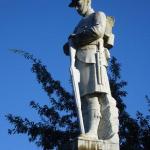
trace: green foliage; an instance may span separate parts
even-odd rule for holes
[[[137,115],[137,120],[139,127],[140,125],[139,132],[139,143],[140,143],[142,148],[140,149],[143,150],[149,150],[150,148],[150,100],[148,96],[145,97],[148,105],[148,115],[145,116],[140,112],[138,110]]]
[[[120,73],[121,69],[120,65],[115,57],[112,57],[111,62],[110,60],[109,73],[109,79],[110,85],[112,96],[116,99],[117,103],[117,107],[119,108],[120,114],[123,113],[126,107],[126,106],[123,102],[122,98],[127,96],[127,92],[122,89],[127,85],[127,82],[122,80],[121,79],[121,75]]]
[[[40,122],[35,122],[31,121],[26,118],[24,119],[18,116],[13,116],[11,113],[6,116],[9,122],[13,125],[12,129],[8,130],[9,134],[25,134],[29,137],[29,141],[33,142],[44,149],[42,150],[50,150],[62,143],[66,141],[71,140],[79,135],[79,126],[77,118],[75,103],[74,98],[72,94],[68,92],[61,86],[60,81],[54,80],[51,75],[47,70],[45,65],[43,65],[41,61],[35,58],[31,54],[21,50],[11,50],[14,52],[23,55],[26,59],[31,61],[32,65],[32,71],[36,76],[38,82],[42,87],[45,93],[46,92],[50,102],[46,105],[42,106],[34,101],[31,101],[30,104],[31,107],[36,110],[41,120]],[[109,77],[112,94],[112,96],[116,99],[119,110],[120,129],[119,133],[120,137],[120,144],[121,150],[149,150],[150,148],[149,140],[150,136],[150,115],[144,116],[139,111],[137,114],[137,119],[132,118],[126,111],[126,106],[123,101],[123,98],[127,96],[127,92],[123,90],[127,83],[128,82],[122,81],[120,73],[121,69],[121,65],[120,65],[115,57],[113,57],[110,62],[109,73]],[[146,97],[149,107],[148,111],[150,112],[150,101],[148,97]]]
[[[128,84],[125,81],[121,80],[121,73],[120,75],[121,69],[121,65],[118,63],[116,58],[114,57],[112,57],[110,64],[110,69],[109,67],[110,73],[109,72],[110,76],[109,74],[110,83],[112,94],[112,96],[116,99],[117,103],[117,106],[119,110],[119,117],[120,127],[119,131],[120,139],[120,146],[121,150],[136,150],[140,149],[140,147],[138,143],[138,133],[139,127],[135,119],[131,118],[129,114],[126,111],[126,106],[123,101],[123,97],[125,97],[127,96],[127,92],[122,89]]]
[[[120,74],[121,70],[120,65],[115,57],[112,57],[110,64],[109,73],[110,84],[112,93],[112,96],[116,99],[117,103],[117,107],[119,108],[119,114],[120,128],[119,132],[120,138],[120,149],[123,150],[149,150],[150,148],[150,141],[149,143],[150,135],[150,115],[145,116],[144,117],[142,113],[138,112],[137,113],[137,119],[132,118],[126,111],[126,106],[123,101],[123,97],[125,97],[127,96],[127,92],[122,89],[127,85],[127,82],[121,80],[121,76]],[[149,108],[148,110],[150,114],[150,100],[147,95],[146,98]]]
[[[78,135],[79,133],[78,121],[76,115],[77,115],[75,109],[76,109],[73,95],[66,91],[61,85],[59,81],[53,79],[50,73],[47,71],[46,66],[42,65],[41,61],[35,58],[30,54],[21,50],[11,50],[22,55],[27,59],[31,61],[32,63],[32,72],[35,73],[38,82],[42,87],[45,92],[46,92],[49,99],[49,104],[47,105],[41,106],[37,103],[33,101],[30,102],[30,106],[37,111],[41,120],[40,122],[36,123],[28,120],[27,118],[23,119],[21,117],[15,116],[14,116],[10,114],[6,116],[8,120],[14,127],[13,129],[9,129],[9,133],[12,134],[27,134],[29,138],[29,141],[34,142],[39,146],[43,147],[44,150],[48,150],[53,148],[53,147],[58,145],[59,143],[70,140]]]

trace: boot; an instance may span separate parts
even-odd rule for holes
[[[82,107],[82,111],[84,124],[85,130],[85,135],[82,135],[86,138],[95,139],[93,140],[98,140],[98,135],[97,133],[100,120],[100,106],[98,100],[98,98],[96,97],[86,97],[85,101],[83,102],[85,102],[83,106],[84,106],[86,107]]]
[[[97,132],[99,123],[100,121],[100,117],[99,112],[96,111],[98,110],[90,109],[89,108],[89,112],[86,114],[88,114],[87,117],[87,124],[84,125],[87,126],[85,135],[88,137],[92,138],[93,139],[98,140],[98,136]]]

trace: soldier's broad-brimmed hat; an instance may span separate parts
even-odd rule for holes
[[[79,0],[72,0],[72,1],[69,5],[69,7],[76,7],[78,3]]]

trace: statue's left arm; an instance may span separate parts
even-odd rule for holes
[[[72,41],[74,45],[76,48],[81,47],[93,42],[94,41],[100,38],[103,38],[106,26],[106,17],[104,13],[102,12],[97,12],[92,15],[94,15],[90,23],[92,24],[89,28],[88,26],[84,28],[82,32],[76,34],[72,37]]]

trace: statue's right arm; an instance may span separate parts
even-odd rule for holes
[[[69,44],[70,43],[66,42],[63,47],[63,50],[66,55],[69,56]],[[68,38],[68,40],[71,40],[72,37],[76,35],[75,34],[77,29],[76,26],[73,32]]]

